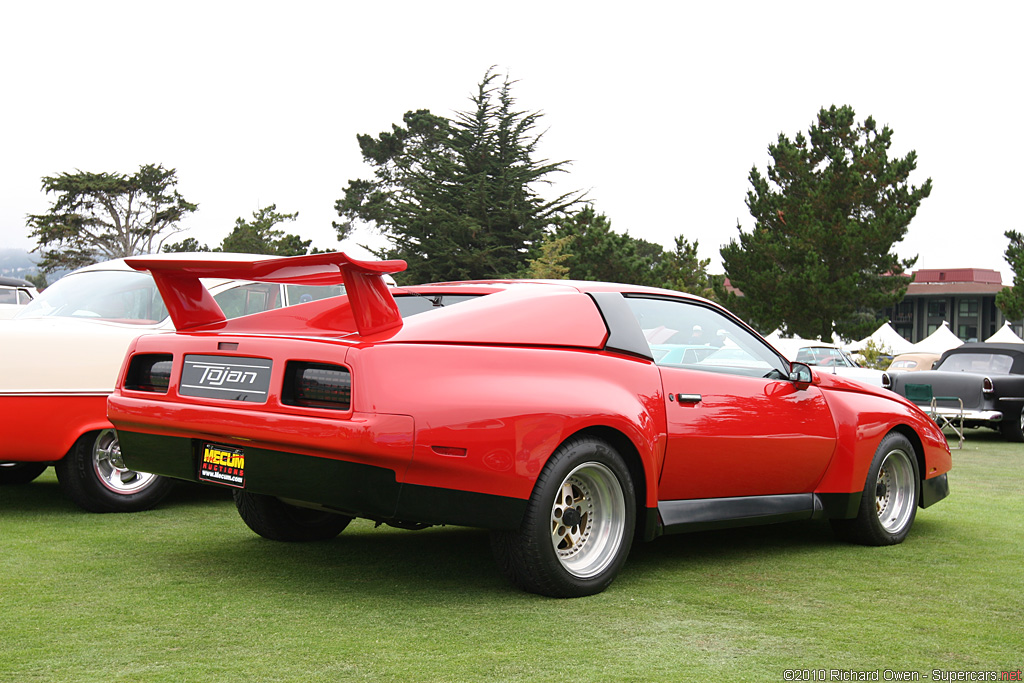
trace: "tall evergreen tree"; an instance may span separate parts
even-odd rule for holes
[[[506,277],[522,270],[531,247],[543,239],[545,228],[579,199],[579,193],[567,193],[550,200],[540,197],[537,186],[551,183],[550,175],[566,170],[567,161],[551,162],[535,158],[541,135],[535,132],[541,113],[517,111],[511,92],[512,82],[488,71],[471,100],[474,107],[450,120],[423,110],[407,112],[401,125],[373,137],[365,134],[357,137],[365,161],[373,168],[373,180],[351,180],[335,206],[342,220],[335,223],[339,239],[345,239],[358,221],[375,227],[391,244],[375,252],[379,257],[405,259],[409,269],[398,277],[405,282]]]
[[[996,303],[1006,318],[1013,320],[1024,318],[1024,235],[1016,231],[1011,230],[1004,233],[1009,242],[1004,254],[1006,259],[1013,271],[1013,286],[1002,289],[996,296]]]
[[[871,116],[858,125],[851,106],[821,109],[806,138],[801,132],[792,140],[782,134],[768,150],[772,160],[764,177],[755,166],[750,173],[746,203],[755,222],[752,232],[743,232],[720,250],[726,275],[744,297],[729,296],[728,304],[762,330],[779,329],[806,337],[831,338],[833,330],[850,339],[866,336],[882,322],[875,313],[902,300],[910,280],[893,276],[911,268],[917,258],[902,260],[892,250],[903,238],[922,200],[931,194],[931,179],[918,188],[909,184],[909,175],[916,168],[917,154],[912,151],[902,158],[888,158],[892,132],[887,126],[879,129]]]

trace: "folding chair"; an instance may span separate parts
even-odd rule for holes
[[[955,396],[933,396],[931,384],[905,384],[906,398],[907,398],[923,409],[938,425],[942,429],[950,428],[957,436],[959,441],[955,449],[962,449],[964,441],[963,410],[963,403],[962,398]],[[939,407],[940,402],[948,405],[948,407]]]

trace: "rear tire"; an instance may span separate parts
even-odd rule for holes
[[[48,466],[46,463],[25,462],[0,463],[0,485],[20,485],[29,483],[34,480],[43,473]]]
[[[1011,419],[1005,419],[999,423],[999,429],[1004,439],[1011,442],[1024,442],[1024,410],[1016,416],[1006,416]]]
[[[835,519],[830,521],[834,531],[841,539],[865,545],[880,546],[901,543],[909,532],[915,518],[920,498],[920,482],[917,459],[912,445],[906,437],[897,432],[890,432],[880,443],[869,469],[857,516],[853,519]]]
[[[112,428],[87,433],[81,436],[66,456],[54,465],[60,487],[65,495],[85,510],[98,513],[115,512],[134,512],[151,508],[161,501],[170,491],[173,485],[171,480],[153,474],[137,472],[126,467],[121,456],[117,434]]]
[[[625,562],[633,540],[636,510],[634,488],[629,471],[621,456],[606,442],[591,436],[569,440],[557,449],[538,477],[520,528],[515,531],[492,531],[491,536],[492,551],[501,570],[513,584],[529,592],[560,598],[580,597],[599,593],[609,586]]]
[[[249,528],[260,536],[274,541],[295,542],[325,541],[335,538],[349,525],[353,518],[345,515],[291,505],[271,496],[236,490],[233,493],[237,509],[242,519]]]

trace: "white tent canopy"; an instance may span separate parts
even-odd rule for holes
[[[988,343],[1024,343],[1024,339],[1022,339],[1013,332],[1009,322],[1006,322],[1003,327],[990,337],[984,341]]]
[[[910,352],[914,345],[901,336],[887,321],[869,336],[859,341],[851,343],[845,347],[848,351],[861,351],[866,348],[869,341],[874,343],[876,348],[883,348],[893,355]]]
[[[949,329],[948,321],[943,321],[941,326],[933,333],[921,341],[913,345],[911,351],[916,352],[941,354],[947,350],[958,347],[964,343]]]

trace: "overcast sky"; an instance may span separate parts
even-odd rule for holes
[[[744,204],[750,167],[767,168],[767,147],[780,135],[807,131],[821,106],[848,104],[894,130],[892,156],[916,150],[919,161],[912,184],[935,183],[897,252],[926,268],[980,267],[998,269],[1008,285],[1011,272],[1003,257],[1008,229],[1024,230],[1019,214],[1024,136],[1021,132],[1024,3],[620,2],[285,2],[85,2],[4,2],[0,35],[0,247],[32,248],[24,216],[46,211],[50,201],[40,190],[41,177],[74,170],[131,173],[147,162],[177,169],[179,191],[200,209],[185,220],[188,235],[215,246],[242,217],[270,204],[300,217],[284,227],[319,246],[366,256],[356,243],[380,244],[380,238],[365,230],[340,245],[332,228],[333,206],[349,179],[371,176],[359,153],[355,135],[385,131],[408,110],[424,108],[445,116],[467,108],[475,87],[492,64],[518,82],[512,91],[522,109],[543,111],[543,158],[573,161],[553,190],[587,189],[596,209],[610,217],[614,229],[670,247],[676,234],[699,241],[701,254],[720,273],[719,248],[754,223]]]

